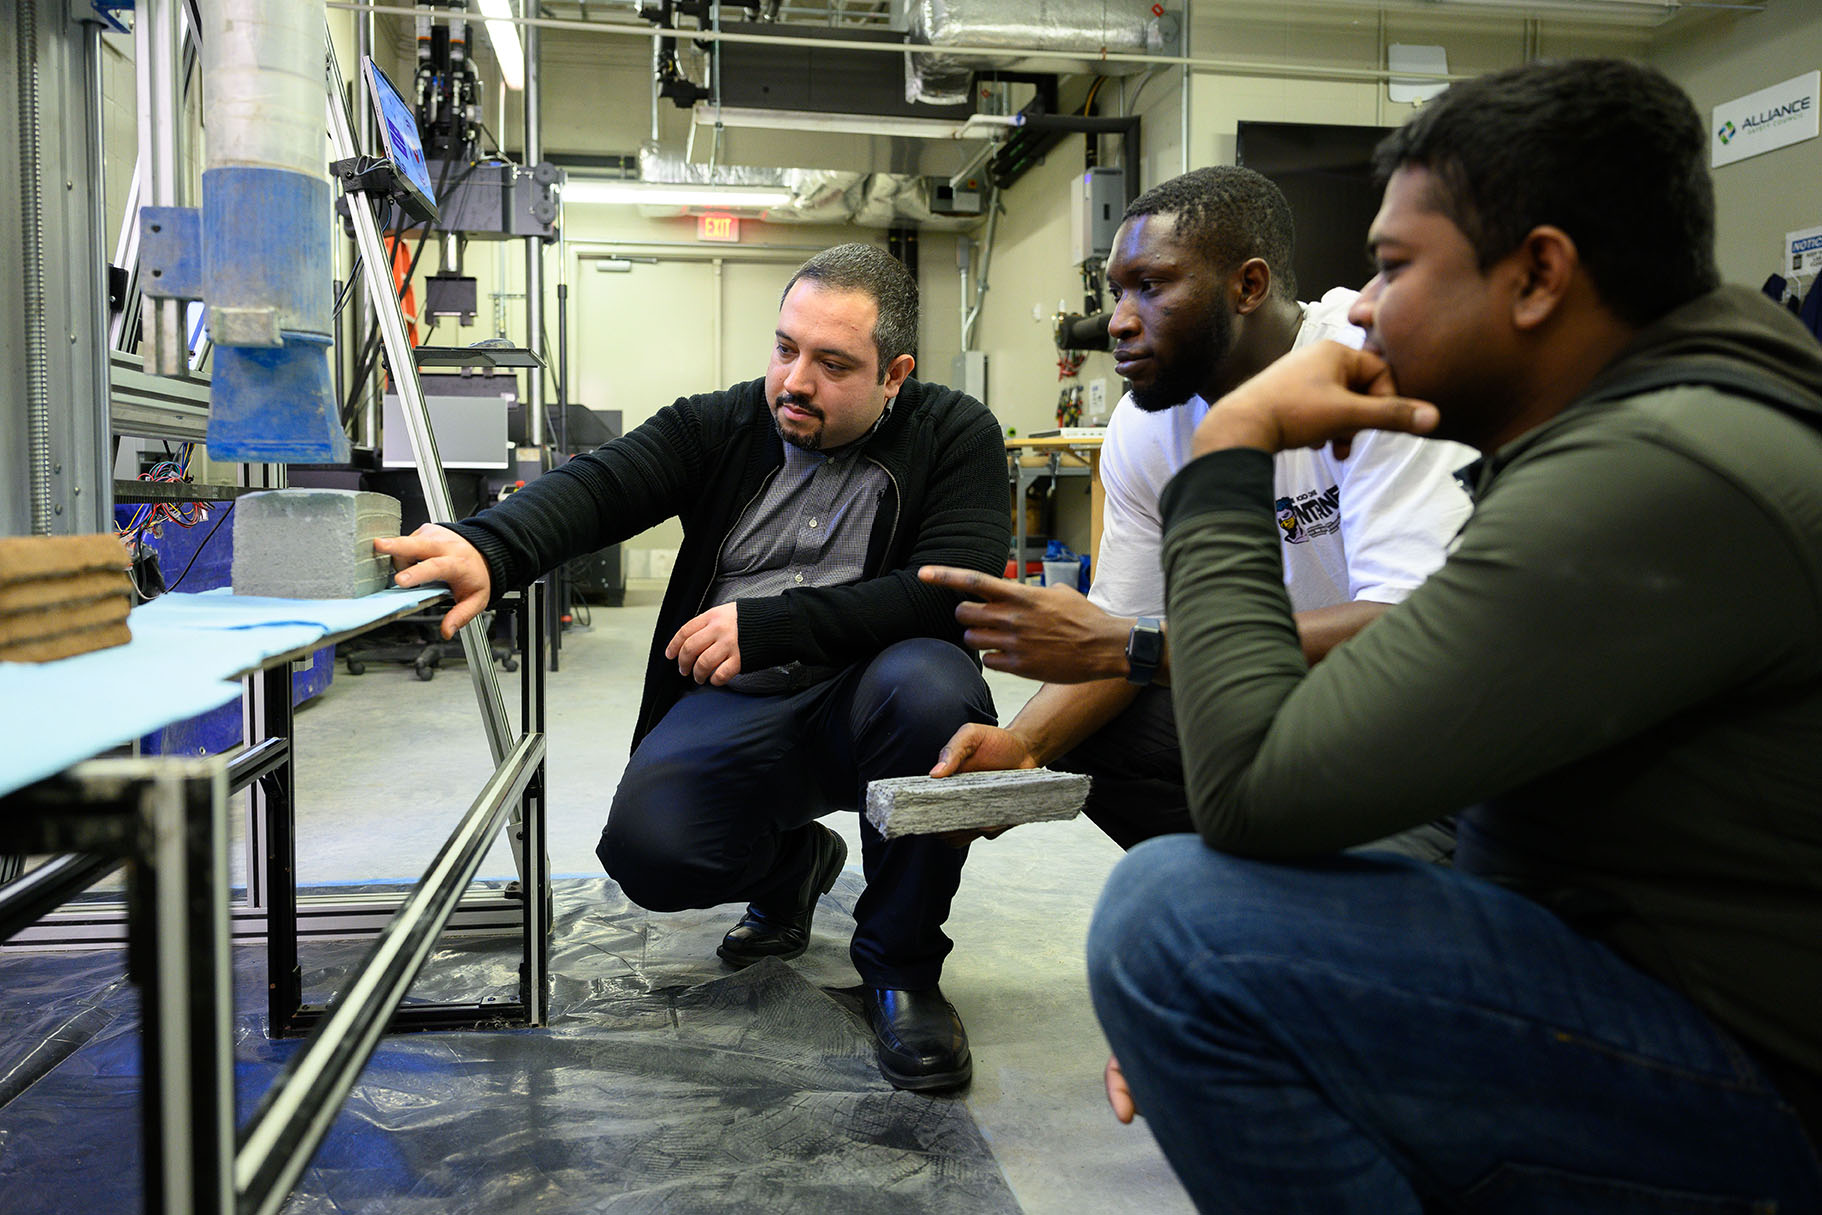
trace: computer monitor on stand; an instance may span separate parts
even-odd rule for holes
[[[415,112],[370,56],[363,56],[361,66],[376,119],[382,151],[393,172],[391,196],[411,218],[426,223],[434,222],[438,216],[438,208],[420,138]]]

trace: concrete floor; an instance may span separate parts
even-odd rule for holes
[[[943,983],[969,1030],[977,1070],[966,1101],[1023,1208],[1034,1215],[1095,1210],[1172,1214],[1193,1209],[1141,1122],[1121,1127],[1108,1112],[1100,1081],[1108,1050],[1088,1004],[1081,948],[1094,899],[1120,851],[1086,820],[1028,826],[974,846],[947,930],[956,942]],[[372,665],[355,678],[340,663],[329,691],[301,711],[297,722],[300,885],[417,878],[491,770],[469,673],[460,663],[421,683],[408,667]],[[565,632],[560,669],[547,684],[550,848],[556,875],[600,875],[593,850],[627,752],[659,591],[632,589],[623,608],[594,607],[588,626]],[[989,681],[1003,720],[1009,719],[1037,685],[989,671]],[[858,818],[840,813],[823,820],[846,836],[858,874]],[[812,956],[845,958],[845,945],[819,922]],[[513,866],[501,844],[481,867],[483,876],[508,876]],[[501,672],[502,693],[516,716],[518,676]],[[713,956],[704,956],[704,979],[724,972]],[[237,882],[245,863],[236,851]]]

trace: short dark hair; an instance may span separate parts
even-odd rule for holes
[[[1539,225],[1557,226],[1572,239],[1601,299],[1624,321],[1641,326],[1719,285],[1714,256],[1714,196],[1706,163],[1710,138],[1689,96],[1663,73],[1646,65],[1614,58],[1529,63],[1455,84],[1388,136],[1375,151],[1375,168],[1382,183],[1403,165],[1422,165],[1436,177],[1435,206],[1470,240],[1483,270],[1516,248]]]
[[[807,279],[829,289],[863,292],[877,304],[873,336],[878,356],[878,379],[883,384],[889,365],[900,355],[915,353],[919,318],[918,287],[903,263],[876,246],[861,241],[834,246],[812,257],[795,271],[781,296],[781,303],[798,281]]]
[[[1294,234],[1292,210],[1278,186],[1259,172],[1239,166],[1210,166],[1182,174],[1143,193],[1125,208],[1123,220],[1145,215],[1174,215],[1178,237],[1196,249],[1224,274],[1254,256],[1263,259],[1271,270],[1273,293],[1281,299],[1295,300],[1297,288],[1293,266]]]

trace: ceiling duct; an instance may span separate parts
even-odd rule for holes
[[[903,56],[884,52],[905,45],[902,31],[721,22],[722,33],[778,35],[788,29],[792,44],[719,42],[719,71],[715,70],[712,51],[704,58],[703,75],[710,85],[696,91],[694,104],[688,158],[696,163],[792,166],[918,177],[953,175],[973,158],[980,145],[1001,132],[982,128],[965,143],[956,133],[977,111],[971,89],[959,101],[942,105],[915,104],[907,99]],[[827,41],[878,43],[881,51],[815,44]]]
[[[722,165],[711,168],[664,152],[658,144],[648,143],[640,149],[640,179],[646,183],[681,184],[713,186],[781,186],[791,191],[792,199],[788,205],[766,208],[760,213],[765,222],[843,224],[877,228],[913,223],[925,230],[964,229],[978,221],[978,214],[959,215],[933,210],[930,199],[939,182],[924,176],[810,169],[785,169]],[[669,206],[640,208],[644,214],[662,216],[719,208]]]
[[[904,6],[903,21],[911,42],[935,47],[1004,48],[1004,54],[907,54],[905,93],[907,99],[929,105],[950,105],[969,100],[973,75],[983,72],[1134,74],[1146,70],[1146,63],[1106,63],[1104,54],[1177,54],[1179,23],[1172,11],[1156,12],[1155,0],[946,0],[899,0]]]
[[[1275,18],[1294,12],[1319,14],[1343,9],[1365,14],[1384,12],[1418,12],[1446,19],[1503,16],[1546,19],[1576,24],[1661,26],[1684,14],[1699,18],[1721,13],[1749,14],[1765,11],[1766,0],[1278,0],[1271,14]],[[1201,0],[1198,10],[1251,17],[1259,14],[1258,0]]]

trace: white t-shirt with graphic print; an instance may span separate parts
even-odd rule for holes
[[[1329,449],[1296,449],[1276,455],[1275,483],[1289,597],[1293,610],[1302,611],[1360,599],[1393,604],[1403,599],[1443,562],[1446,546],[1468,516],[1470,505],[1452,473],[1477,457],[1468,446],[1389,432],[1367,431],[1356,437],[1348,460],[1336,460]],[[1152,414],[1138,408],[1128,394],[1119,402],[1109,422],[1099,461],[1105,496],[1101,545],[1089,599],[1117,616],[1164,615],[1159,498],[1167,482],[1189,460],[1193,433],[1210,406],[1198,396],[1179,406]],[[1359,348],[1365,333],[1345,320],[1356,293],[1340,287],[1307,305],[1292,349],[1324,339]]]

